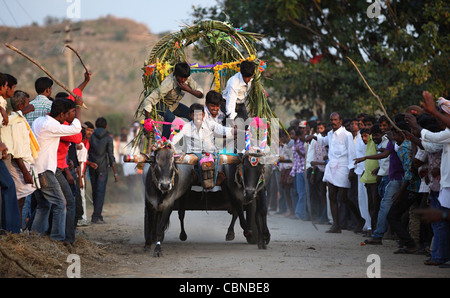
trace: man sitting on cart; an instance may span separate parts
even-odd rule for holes
[[[208,189],[212,188],[216,185],[220,185],[223,181],[225,177],[224,173],[220,171],[218,163],[219,163],[218,149],[215,145],[215,134],[222,132],[228,137],[233,138],[234,130],[230,128],[226,128],[217,123],[205,120],[205,110],[203,104],[195,103],[190,106],[190,117],[191,121],[183,126],[183,128],[173,137],[172,142],[177,151],[181,151],[190,154],[197,154],[199,162],[195,168],[197,177],[204,177],[200,179],[204,188]],[[181,146],[180,142],[183,138],[183,143]]]

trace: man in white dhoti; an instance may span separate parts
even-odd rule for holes
[[[325,168],[323,181],[327,182],[330,204],[330,209],[333,219],[333,225],[326,233],[341,233],[341,229],[339,225],[339,221],[338,202],[345,203],[358,220],[358,224],[354,232],[361,231],[366,221],[362,218],[359,210],[352,201],[348,200],[347,191],[350,187],[350,182],[349,177],[355,175],[354,170],[355,147],[352,134],[345,129],[342,125],[342,120],[338,112],[333,112],[330,116],[330,121],[332,125],[332,130],[324,137],[320,135],[314,136],[307,136],[306,141],[310,141],[315,138],[320,146],[329,146],[328,157],[329,161]]]

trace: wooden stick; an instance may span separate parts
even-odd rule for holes
[[[42,66],[36,61],[28,55],[23,52],[15,47],[11,45],[6,43],[5,46],[10,49],[18,53],[26,58],[38,67],[45,73],[57,84],[61,87],[67,92],[75,98],[76,98],[76,94],[75,96],[65,85],[60,82]],[[83,102],[83,107],[87,109],[86,105]]]
[[[81,63],[86,71],[87,72],[89,72],[86,66],[80,56],[78,52],[69,45],[67,44],[64,46],[66,47],[73,51],[79,59]]]
[[[389,121],[396,129],[402,133],[403,133],[403,131],[395,125],[396,124],[392,121],[387,113],[385,108],[381,100],[378,95],[374,93],[374,92],[371,88],[367,82],[364,77],[359,70],[356,64],[348,57],[347,58],[354,66],[358,72],[364,82],[370,91],[377,99],[385,115]]]

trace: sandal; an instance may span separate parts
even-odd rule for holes
[[[373,239],[368,239],[364,240],[363,244],[364,242],[364,244],[377,245],[382,245],[382,240],[380,239],[375,239],[371,238]]]
[[[394,252],[394,254],[415,254],[418,250],[418,248],[416,247],[409,247],[411,248],[406,247],[405,248],[401,248]]]
[[[424,261],[424,264],[427,265],[436,266],[444,264],[442,262],[432,261],[431,259],[429,260]]]

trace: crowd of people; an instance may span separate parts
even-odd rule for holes
[[[279,162],[273,166],[274,173],[266,184],[268,209],[295,219],[331,225],[327,233],[340,233],[344,230],[352,230],[366,237],[361,245],[381,245],[384,239],[397,239],[400,244],[396,254],[428,254],[425,264],[446,266],[450,258],[448,211],[450,207],[450,175],[448,166],[450,137],[450,101],[439,97],[437,108],[431,94],[425,91],[423,107],[413,105],[391,118],[385,115],[378,117],[362,113],[350,119],[344,119],[339,112],[332,112],[328,119],[292,120],[286,130],[279,129]],[[76,225],[86,224],[85,186],[87,171],[92,185],[93,212],[91,223],[104,223],[102,212],[109,169],[113,169],[115,182],[118,178],[114,155],[123,154],[125,143],[135,136],[140,125],[136,123],[128,135],[125,129],[115,145],[108,131],[105,118],[99,117],[95,124],[81,121],[83,101],[82,92],[90,80],[90,74],[86,72],[84,80],[73,92],[75,96],[62,92],[51,98],[53,81],[46,77],[36,79],[35,86],[37,96],[32,101],[26,92],[15,89],[18,80],[8,74],[0,74],[0,145],[1,229],[15,233],[25,230],[35,231],[74,245]],[[172,125],[163,124],[162,136],[177,144],[186,136],[192,140],[183,143],[188,153],[218,152],[213,135],[222,135],[225,143],[235,140],[238,130],[233,120],[240,118],[248,119],[245,102],[252,83],[255,65],[244,60],[240,72],[230,78],[223,93],[209,91],[205,97],[205,103],[194,103],[190,108],[180,102],[186,92],[200,99],[205,95],[191,76],[188,63],[177,63],[173,73],[162,82],[161,88],[152,92],[142,103],[147,120],[154,108],[167,121],[175,123],[175,116],[191,119],[171,140]],[[7,115],[5,98],[10,98],[12,111]],[[218,185],[223,177],[218,173],[213,180]],[[233,126],[225,126],[226,119],[232,119]]]
[[[450,207],[449,147],[450,141],[450,101],[439,97],[437,107],[431,94],[425,91],[423,108],[414,104],[390,119],[384,115],[378,118],[362,113],[350,119],[343,119],[339,112],[333,112],[327,122],[315,120],[306,121],[292,120],[287,131],[280,131],[280,157],[283,161],[274,166],[274,174],[268,185],[268,209],[296,219],[331,225],[327,233],[341,233],[343,229],[363,234],[366,238],[360,245],[381,245],[383,239],[396,239],[399,244],[395,254],[423,254],[428,256],[424,264],[449,268],[450,252],[449,239],[450,233],[448,211]]]
[[[83,91],[90,80],[91,74],[86,72],[82,83],[69,94],[61,91],[52,97],[53,80],[47,77],[40,77],[35,82],[36,97],[31,100],[29,93],[16,89],[18,82],[16,78],[9,74],[0,73],[0,151],[2,155],[0,160],[1,216],[1,232],[19,233],[25,231],[33,231],[73,246],[75,241],[76,227],[82,225],[104,223],[102,212],[109,169],[113,170],[115,181],[119,180],[115,164],[113,140],[107,130],[107,120],[101,116],[95,121],[95,125],[88,121],[82,122]],[[86,212],[86,187],[87,175],[91,183],[92,190],[93,212],[89,222]],[[6,99],[10,99],[9,107]]]

